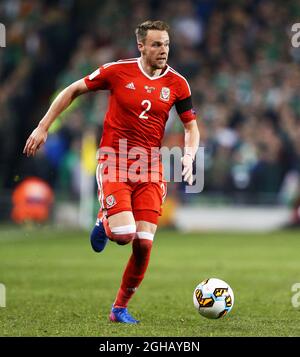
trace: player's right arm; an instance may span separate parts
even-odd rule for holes
[[[45,143],[47,139],[48,131],[51,125],[55,120],[65,109],[69,107],[73,100],[80,95],[89,91],[84,79],[80,79],[70,85],[60,92],[51,105],[49,109],[38,125],[33,131],[27,140],[24,148],[23,153],[27,155],[27,157],[34,156],[39,148]]]
[[[111,62],[102,66],[89,75],[73,83],[62,91],[55,99],[47,112],[38,125],[36,129],[32,132],[27,141],[24,148],[23,153],[29,156],[34,156],[37,151],[46,141],[49,128],[54,121],[72,102],[78,96],[89,91],[93,91],[111,89],[115,80],[116,69],[115,62]]]

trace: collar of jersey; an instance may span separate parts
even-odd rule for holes
[[[143,74],[143,75],[147,77],[148,79],[153,80],[161,78],[168,73],[169,69],[169,67],[170,66],[166,65],[167,67],[165,71],[161,75],[154,77],[149,76],[143,69],[142,65],[141,64],[141,58],[140,56],[137,60],[138,66],[140,70]]]

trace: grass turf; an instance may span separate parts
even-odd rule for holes
[[[265,234],[209,233],[186,234],[170,231],[158,231],[155,238],[150,265],[144,281],[131,302],[129,311],[142,322],[138,326],[115,324],[108,322],[108,314],[118,288],[124,267],[130,253],[131,246],[119,246],[110,242],[103,253],[95,255],[90,248],[88,232],[55,229],[51,227],[31,228],[1,228],[0,229],[0,282],[6,285],[6,308],[0,308],[0,336],[175,336],[300,336],[300,308],[293,307],[291,301],[292,295],[291,286],[300,281],[299,271],[300,231],[284,231]],[[208,320],[198,314],[192,303],[192,293],[196,285],[207,277],[217,277],[226,281],[232,286],[235,294],[235,304],[229,315],[219,320]]]

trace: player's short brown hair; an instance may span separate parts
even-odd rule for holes
[[[165,31],[169,32],[169,25],[163,21],[157,20],[153,21],[149,20],[147,21],[146,21],[137,26],[135,32],[137,39],[138,42],[145,42],[145,39],[147,35],[148,30],[152,30]]]

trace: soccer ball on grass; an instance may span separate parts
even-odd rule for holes
[[[196,286],[193,295],[193,302],[195,307],[198,311],[200,315],[210,319],[217,319],[222,317],[229,313],[233,306],[234,302],[234,296],[233,292],[231,288],[225,281],[219,279],[213,278],[205,280]]]

